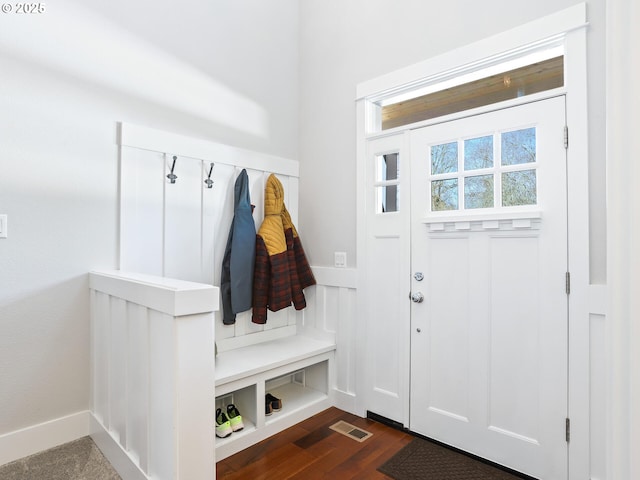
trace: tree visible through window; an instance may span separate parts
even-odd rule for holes
[[[532,127],[516,130],[432,145],[430,149],[430,171],[431,211],[437,211],[496,208],[496,199],[502,198],[499,206],[506,207],[529,205],[535,205],[537,201],[536,148],[536,128]]]
[[[458,171],[458,142],[451,142],[446,144],[434,145],[431,149],[431,176],[455,173]],[[449,179],[435,180],[431,182],[432,207],[432,211],[453,210],[458,209],[458,178]]]

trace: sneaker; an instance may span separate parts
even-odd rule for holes
[[[239,411],[232,403],[227,406],[227,416],[229,420],[232,431],[234,432],[242,430],[244,427],[243,421]]]
[[[225,438],[229,436],[233,431],[231,425],[231,423],[225,414],[219,407],[216,411],[216,425],[215,430],[216,436],[221,438]]]
[[[268,416],[272,414],[272,407],[271,402],[267,399],[265,399],[265,415]]]
[[[282,408],[282,401],[271,394],[267,392],[266,397],[266,403],[271,405],[272,412],[273,411],[280,411]]]

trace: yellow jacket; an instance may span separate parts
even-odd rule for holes
[[[284,203],[284,189],[278,178],[271,173],[266,183],[265,190],[265,217],[256,237],[256,254],[253,289],[253,310],[252,321],[261,325],[267,322],[267,308],[273,312],[293,304],[297,311],[306,307],[303,289],[316,283],[302,246],[299,236]]]

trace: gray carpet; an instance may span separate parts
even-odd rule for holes
[[[518,480],[527,476],[516,476],[463,454],[429,441],[417,438],[408,444],[377,470],[396,480]]]
[[[24,458],[7,464],[0,467],[0,480],[121,480],[121,478],[102,454],[91,438],[87,436],[82,438]]]

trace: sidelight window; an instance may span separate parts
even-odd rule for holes
[[[393,152],[376,156],[376,181],[375,185],[376,193],[376,213],[382,213],[397,212],[399,209],[399,199],[400,187],[399,182],[400,178],[399,159],[399,152]]]

